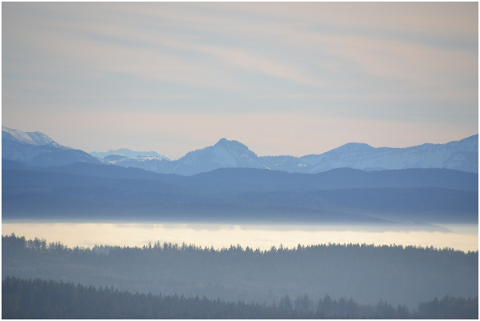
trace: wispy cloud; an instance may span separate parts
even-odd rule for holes
[[[192,115],[192,124],[180,116],[161,126],[173,128],[161,135],[182,136],[182,131],[197,130],[205,132],[203,141],[236,127],[243,128],[249,121],[254,133],[275,139],[273,133],[281,130],[275,119],[286,122],[297,114],[307,124],[309,118],[329,120],[317,124],[326,128],[342,128],[341,137],[351,137],[348,128],[353,120],[367,125],[357,128],[365,141],[377,131],[388,130],[382,124],[398,124],[406,128],[411,124],[420,131],[416,139],[429,140],[441,124],[456,123],[450,127],[451,135],[458,136],[460,123],[470,132],[478,129],[478,12],[476,3],[4,3],[3,8],[3,115],[5,125],[21,124],[23,115],[30,114],[39,122],[51,125],[41,114],[56,113],[64,122],[81,107],[93,119],[104,119],[104,115],[129,112],[131,116],[118,118],[124,128],[132,124],[135,114],[151,113],[148,119],[160,119],[167,114]],[[218,122],[204,122],[206,127],[197,128],[193,117],[220,117]],[[156,126],[147,119],[140,118],[146,130]],[[297,125],[292,131],[302,132],[307,126]],[[401,142],[400,138],[389,132],[389,139]],[[416,127],[421,121],[430,133]],[[289,138],[281,136],[284,142],[290,142]]]

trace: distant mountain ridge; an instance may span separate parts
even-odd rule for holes
[[[286,156],[258,156],[245,145],[235,140],[220,139],[215,145],[189,152],[179,160],[172,160],[153,151],[147,152],[141,152],[124,149],[111,150],[107,152],[95,152],[88,154],[82,151],[68,148],[60,145],[47,136],[39,132],[32,132],[26,133],[13,129],[2,127],[3,158],[24,163],[33,166],[60,166],[79,162],[112,164],[123,167],[132,167],[163,174],[176,174],[188,176],[224,168],[247,168],[286,171],[284,172],[316,174],[339,168],[350,168],[369,171],[376,170],[390,170],[416,168],[441,168],[458,170],[467,172],[478,173],[478,134],[466,138],[459,141],[454,141],[444,144],[426,144],[405,148],[375,147],[362,143],[349,143],[321,154],[313,154],[300,157]]]
[[[406,148],[372,147],[367,144],[355,143],[349,143],[319,155],[308,155],[300,157],[282,156],[267,156],[261,157],[261,161],[270,168],[290,172],[315,173],[323,172],[332,169],[345,167],[363,170],[388,170],[414,168],[445,168],[478,173],[478,135],[474,135],[464,139],[443,144],[425,144]]]
[[[158,174],[135,168],[123,168],[115,165],[79,163],[56,167],[22,167],[20,163],[4,160],[2,174],[3,219],[38,218],[79,219],[171,220],[249,222],[344,222],[371,223],[394,222],[446,222],[467,223],[478,222],[478,174],[445,169],[411,169],[387,171],[363,171],[345,168],[316,174],[292,173],[254,169],[227,168],[190,176]]]
[[[38,132],[24,132],[6,127],[2,127],[2,159],[20,162],[32,166],[46,167],[53,166],[60,166],[80,162],[94,163],[98,164],[102,162],[92,156],[82,151],[63,146],[57,143],[45,134]]]
[[[474,135],[464,139],[443,144],[426,144],[405,148],[375,147],[362,143],[349,143],[324,153],[299,157],[287,156],[258,156],[245,145],[235,140],[220,139],[215,145],[190,152],[178,160],[142,159],[122,159],[112,163],[125,167],[135,167],[159,173],[170,173],[184,175],[193,175],[221,168],[252,168],[278,170],[294,173],[304,173],[313,174],[344,167],[362,170],[390,170],[416,168],[443,168],[478,173],[478,135]]]
[[[161,155],[154,151],[135,151],[128,149],[123,148],[121,149],[114,150],[110,150],[107,152],[91,152],[90,154],[95,157],[103,159],[108,156],[118,155],[119,156],[123,156],[127,158],[149,157],[153,157],[161,159],[165,159],[170,160],[169,158],[163,155]]]
[[[39,146],[48,145],[56,147],[63,147],[54,141],[46,135],[40,132],[24,132],[14,129],[9,128],[2,126],[2,140],[14,141],[14,142],[27,144],[35,146]]]
[[[268,167],[261,163],[257,155],[246,146],[238,141],[222,138],[213,146],[187,153],[186,155],[178,160],[172,170],[172,173],[187,175],[192,175],[204,172],[208,172],[220,168],[247,168],[268,169]]]
[[[164,174],[193,175],[221,168],[246,168],[269,169],[266,165],[262,164],[259,157],[246,146],[238,141],[222,138],[214,145],[202,149],[191,151],[181,158],[177,160],[171,160],[167,158],[149,157],[124,158],[109,161],[109,163],[124,167],[133,167]]]

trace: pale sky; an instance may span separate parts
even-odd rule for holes
[[[2,3],[2,125],[25,131],[42,131],[60,144],[90,152],[121,148],[152,150],[175,159],[192,150],[212,145],[223,137],[240,141],[259,155],[295,155],[318,154],[349,142],[363,142],[375,146],[405,147],[425,143],[445,143],[478,133],[478,3]]]

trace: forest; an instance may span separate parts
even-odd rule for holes
[[[2,281],[2,318],[8,319],[15,318],[41,318],[54,319],[79,318],[90,319],[151,318],[159,319],[186,318],[190,319],[199,318],[274,318],[278,319],[309,318],[379,318],[386,319],[425,318],[430,319],[439,318],[476,319],[478,315],[478,298],[456,298],[447,296],[440,300],[436,297],[431,301],[419,304],[418,308],[411,311],[404,305],[393,307],[385,301],[381,301],[374,305],[361,305],[351,299],[341,298],[335,301],[328,295],[314,303],[307,295],[292,299],[288,296],[282,297],[279,303],[268,306],[264,304],[224,301],[218,299],[210,300],[204,296],[186,297],[182,295],[172,295],[132,294],[126,291],[119,291],[112,287],[98,288],[70,283],[48,281],[39,279],[29,280],[8,277]]]
[[[404,305],[410,309],[416,308],[419,303],[446,296],[472,298],[478,296],[478,251],[467,253],[455,250],[392,245],[388,246],[377,246],[361,244],[332,244],[305,246],[299,245],[295,248],[273,247],[269,250],[263,250],[233,246],[221,249],[207,248],[184,244],[156,243],[146,245],[141,248],[99,245],[92,248],[68,247],[60,243],[49,243],[45,240],[37,239],[29,240],[14,234],[2,237],[2,273],[4,277],[9,276],[25,279],[39,279],[78,283],[88,286],[115,288],[121,291],[170,295],[182,294],[188,297],[198,296],[229,301],[257,302],[261,304],[278,304],[285,295],[292,297],[306,295],[315,302],[328,295],[337,300],[342,297],[351,298],[360,304],[375,304],[381,300],[387,301],[394,306]]]
[[[79,163],[50,168],[23,167],[12,161],[2,160],[2,213],[4,219],[54,220],[58,221],[85,220],[129,221],[214,222],[272,222],[364,224],[397,224],[401,222],[416,222],[431,223],[448,222],[476,224],[478,220],[478,174],[444,169],[411,169],[384,171],[364,171],[342,168],[316,174],[305,174],[242,168],[222,169],[187,177],[169,174],[158,174],[137,169],[106,165]]]

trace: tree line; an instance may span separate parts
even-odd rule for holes
[[[305,246],[299,245],[295,248],[273,247],[269,251],[236,246],[220,249],[192,245],[155,242],[142,247],[96,246],[92,248],[68,247],[60,243],[49,243],[40,239],[29,240],[11,234],[3,237],[2,250],[2,272],[4,276],[8,275],[26,279],[34,278],[77,283],[99,287],[112,286],[119,290],[124,291],[173,295],[177,293],[195,297],[220,298],[229,301],[257,302],[270,304],[277,303],[286,295],[293,297],[306,294],[316,302],[327,294],[334,298],[351,297],[362,304],[373,304],[383,299],[396,306],[405,304],[410,309],[416,308],[419,303],[448,295],[458,297],[473,297],[478,295],[478,252],[464,252],[451,249],[440,249],[409,246],[377,246],[361,244],[332,244]]]
[[[209,299],[204,296],[186,297],[182,295],[159,295],[132,293],[115,289],[111,287],[99,288],[78,284],[49,281],[38,279],[30,280],[8,277],[2,281],[2,318],[8,319],[17,318],[37,319],[41,318],[52,319],[63,318],[101,319],[106,318],[112,319],[129,318],[139,319],[210,318],[254,318],[258,319],[271,318],[303,318],[380,318],[384,319],[425,318],[431,319],[436,318],[476,319],[478,315],[478,299],[455,298],[447,296],[440,300],[436,298],[432,301],[420,304],[417,310],[410,311],[405,305],[394,307],[382,300],[375,305],[361,305],[351,299],[342,298],[335,300],[327,295],[315,303],[307,295],[299,296],[294,300],[287,296],[283,297],[278,304],[268,305],[256,303],[235,302]]]

